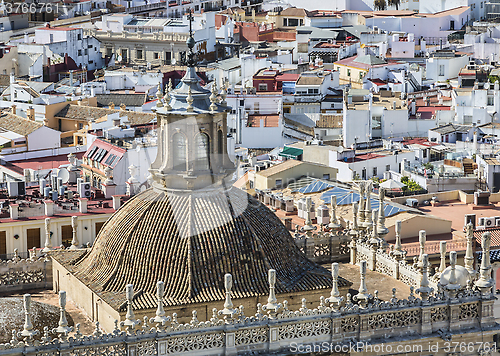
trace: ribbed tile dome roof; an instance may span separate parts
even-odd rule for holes
[[[233,275],[233,297],[240,298],[268,294],[268,270],[274,268],[277,273],[276,293],[298,292],[332,287],[331,275],[326,269],[308,260],[300,251],[282,222],[265,206],[247,193],[235,188],[227,190],[220,189],[195,193],[160,191],[151,188],[131,199],[108,220],[102,228],[90,252],[83,256],[71,258],[64,263],[74,275],[116,308],[123,307],[125,286],[132,282],[135,292],[134,307],[140,309],[154,308],[156,304],[156,283],[159,279],[165,283],[165,302],[170,305],[205,302],[224,299],[224,274],[229,273]],[[339,285],[344,286],[350,283],[340,277]]]

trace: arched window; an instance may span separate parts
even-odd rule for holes
[[[173,134],[173,169],[180,171],[187,171],[187,160],[186,153],[187,151],[186,140],[183,134],[179,133]]]
[[[209,170],[209,139],[208,135],[204,133],[200,133],[200,134],[196,136],[196,145],[195,163],[196,169],[201,170]]]
[[[222,130],[219,130],[218,133],[217,144],[218,142],[218,149],[219,159],[222,159],[224,143],[223,145],[223,134]]]

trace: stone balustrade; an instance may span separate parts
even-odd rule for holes
[[[17,258],[15,253],[15,257],[11,260],[5,261],[0,261],[0,294],[21,292],[25,290],[42,289],[52,288],[52,260],[43,258],[23,259]]]
[[[130,32],[125,31],[121,32],[101,31],[93,29],[84,29],[84,36],[93,36],[101,40],[104,40],[112,38],[125,38],[132,41],[136,40],[149,41],[163,41],[178,42],[185,43],[189,36],[189,33],[164,33],[166,32],[154,33]]]
[[[295,243],[304,254],[311,260],[317,263],[346,262],[349,261],[349,244],[352,238],[341,232],[325,232],[321,231],[317,233],[300,234],[298,233],[294,234],[294,239]]]
[[[353,343],[364,340],[374,344],[408,341],[412,342],[423,337],[429,340],[434,337],[442,341],[441,352],[446,346],[445,340],[457,340],[476,332],[491,336],[498,330],[499,325],[495,323],[493,315],[494,297],[468,288],[463,290],[452,300],[441,293],[419,298],[412,293],[405,299],[398,299],[394,288],[392,298],[388,301],[379,300],[375,291],[373,296],[367,294],[362,298],[358,295],[352,298],[348,295],[345,303],[341,304],[342,298],[321,298],[316,309],[308,309],[304,298],[300,310],[290,311],[286,300],[279,304],[274,295],[275,271],[270,270],[270,293],[268,304],[263,306],[259,304],[255,315],[246,316],[242,307],[234,309],[231,299],[232,276],[226,275],[225,281],[227,296],[223,310],[213,309],[213,317],[207,321],[199,321],[195,310],[191,322],[184,324],[178,323],[176,314],[166,317],[163,308],[164,287],[162,282],[158,282],[158,307],[155,318],[135,320],[132,304],[134,294],[132,285],[127,286],[127,313],[125,321],[115,323],[115,329],[109,334],[102,333],[97,322],[93,335],[82,336],[77,324],[75,330],[67,325],[65,308],[66,298],[65,292],[60,292],[61,319],[58,327],[50,332],[46,327],[39,342],[33,337],[40,333],[32,327],[30,311],[31,296],[25,295],[25,319],[24,328],[21,332],[13,331],[11,343],[0,344],[0,356],[41,355],[92,355],[96,354],[141,356],[146,355],[232,355],[254,353],[283,355],[292,353],[295,345],[330,345],[331,349],[348,346]],[[337,275],[333,274],[334,286],[331,292],[334,296]],[[367,268],[361,268],[362,281]],[[334,263],[332,270],[339,271]]]

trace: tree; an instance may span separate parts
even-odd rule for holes
[[[399,6],[401,2],[401,0],[388,0],[388,4],[391,5],[395,6],[397,11],[399,8]]]
[[[374,6],[375,10],[381,11],[386,9],[387,8],[387,4],[386,0],[374,0]]]

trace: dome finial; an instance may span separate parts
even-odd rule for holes
[[[173,109],[171,108],[170,104],[170,100],[171,82],[171,78],[169,82],[169,83],[165,88],[165,93],[163,107],[164,105],[165,110],[169,111]]]
[[[189,49],[187,64],[188,67],[194,67],[196,63],[195,59],[195,55],[193,51],[194,45],[195,47],[196,42],[193,35],[192,24],[192,23],[194,19],[191,9],[190,8],[187,18],[189,22],[189,37],[186,43]]]
[[[161,101],[162,97],[162,89],[161,82],[159,82],[157,89],[157,91],[156,96],[158,100],[156,105],[157,107],[161,107],[162,105]]]

